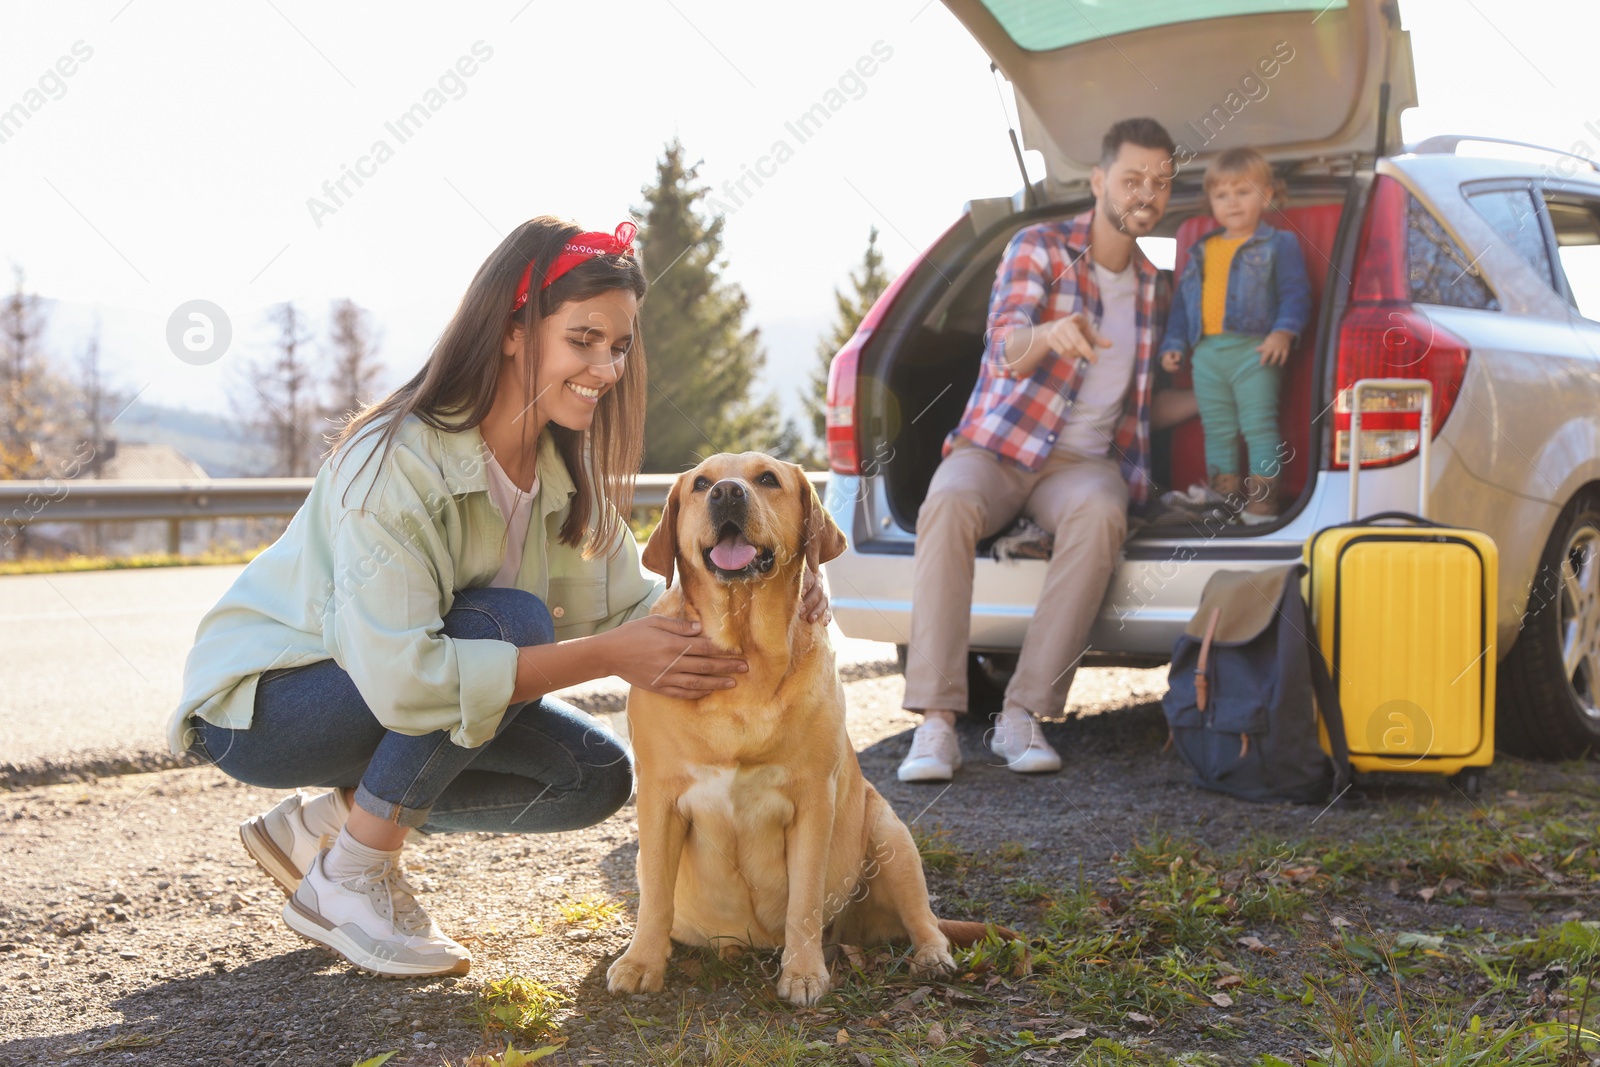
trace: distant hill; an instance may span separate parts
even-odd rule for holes
[[[194,461],[212,478],[258,477],[269,469],[268,450],[242,442],[237,420],[209,413],[137,401],[114,422],[111,432],[118,440],[131,443],[165,444],[177,448]]]

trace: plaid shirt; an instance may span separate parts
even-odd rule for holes
[[[1030,471],[1038,470],[1052,450],[1082,383],[1087,365],[1082,358],[1067,359],[1052,351],[1027,379],[1009,376],[1006,346],[1016,327],[1042,324],[1085,310],[1097,328],[1104,312],[1089,255],[1092,209],[1069,220],[1028,226],[1012,237],[1001,260],[988,314],[985,352],[978,377],[961,421],[944,442],[943,455],[948,455],[957,436],[1002,455]],[[1153,351],[1165,322],[1170,301],[1170,283],[1135,246],[1132,259],[1139,276],[1135,313],[1137,344],[1133,381],[1111,443],[1129,487],[1131,503],[1144,504],[1151,488],[1149,430]]]

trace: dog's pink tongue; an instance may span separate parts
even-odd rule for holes
[[[736,571],[744,569],[755,559],[758,550],[738,535],[732,535],[719,542],[710,552],[710,559],[718,567],[727,571]]]

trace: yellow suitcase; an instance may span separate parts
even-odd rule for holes
[[[1351,389],[1350,514],[1356,516],[1361,406],[1365,393],[1422,393],[1419,454],[1421,481],[1417,516],[1390,511],[1319,531],[1305,543],[1303,588],[1322,651],[1336,683],[1352,764],[1356,771],[1419,772],[1454,775],[1465,792],[1475,796],[1494,752],[1494,722],[1497,550],[1493,539],[1480,531],[1442,526],[1425,519],[1431,416],[1431,383],[1409,379],[1364,379]]]

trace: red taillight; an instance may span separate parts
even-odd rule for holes
[[[860,393],[858,389],[859,364],[862,347],[885,315],[910,277],[919,269],[927,254],[922,252],[903,270],[876,300],[853,334],[831,362],[825,401],[826,444],[831,472],[856,476],[861,473],[861,448],[860,437],[862,416],[859,407]],[[954,231],[968,224],[964,215],[939,238],[935,245],[943,244]]]
[[[835,473],[852,475],[860,473],[860,451],[856,429],[856,414],[857,374],[860,351],[868,331],[859,329],[831,361],[825,400],[826,445],[830,470]]]
[[[1460,391],[1470,351],[1464,342],[1431,321],[1422,309],[1411,303],[1407,270],[1407,191],[1394,178],[1377,177],[1359,244],[1350,302],[1340,322],[1335,380],[1334,431],[1330,467],[1346,468],[1349,454],[1349,389],[1356,381],[1368,378],[1406,378],[1431,380],[1433,387],[1433,432],[1435,436],[1453,408]],[[1362,466],[1384,466],[1400,462],[1415,454],[1419,443],[1420,414],[1417,393],[1370,393],[1362,414]]]

